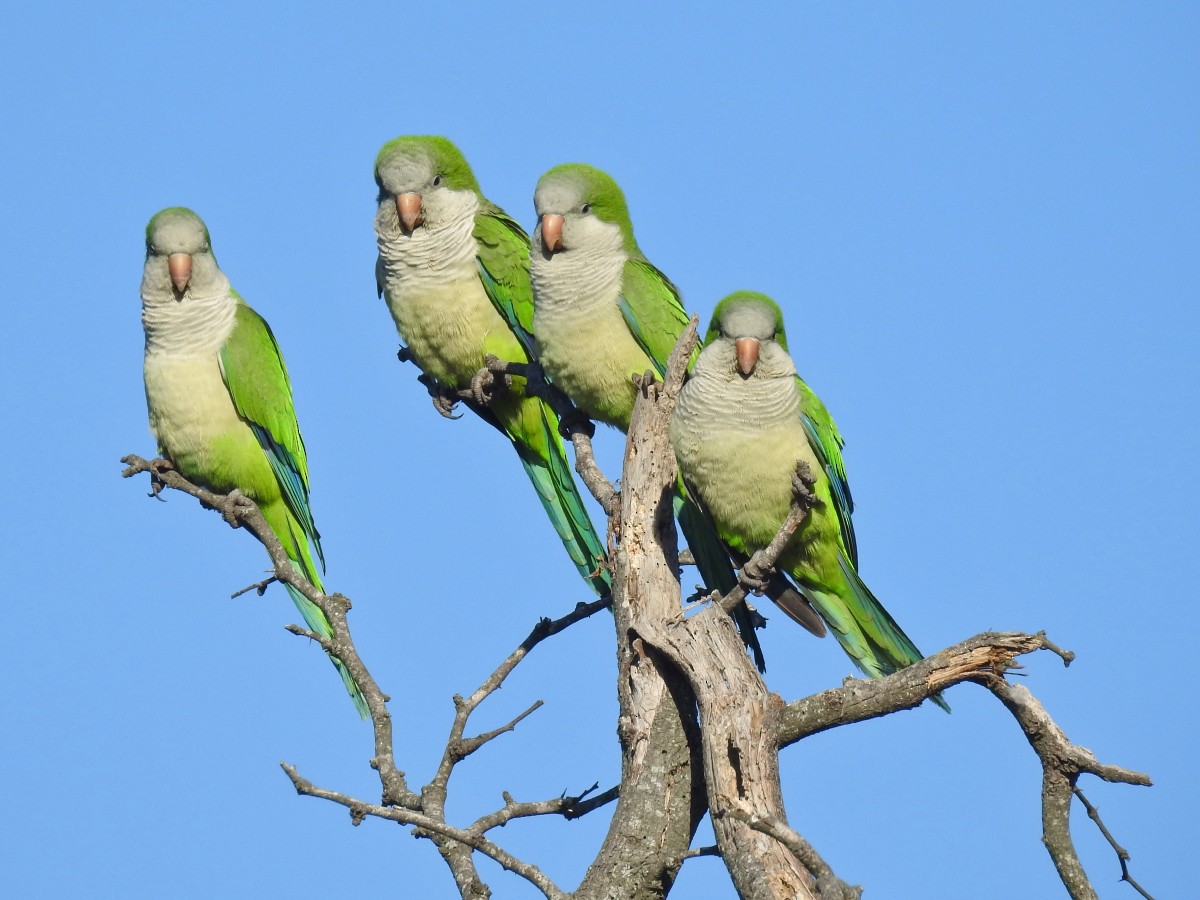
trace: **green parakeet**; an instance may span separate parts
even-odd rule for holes
[[[162,454],[190,481],[222,494],[237,489],[254,500],[295,566],[316,588],[324,590],[312,551],[325,565],[310,505],[307,460],[294,409],[290,383],[281,353],[268,324],[233,289],[214,258],[207,229],[196,213],[178,206],[159,211],[147,225],[145,266],[141,286],[142,318],[145,335],[144,379],[150,424]],[[321,610],[289,585],[288,591],[311,632],[330,638],[331,626]],[[363,695],[340,660],[331,658],[362,717],[369,715]]]
[[[623,192],[610,175],[590,165],[571,163],[552,168],[539,179],[533,199],[538,219],[531,245],[531,278],[534,291],[534,331],[542,364],[554,383],[588,416],[627,431],[637,390],[631,376],[653,371],[662,376],[670,352],[689,321],[676,286],[646,258],[637,243]],[[707,587],[726,593],[737,584],[728,554],[711,525],[694,505],[684,502],[685,492],[681,487],[675,503],[682,531]],[[824,633],[822,623],[803,598],[777,577],[767,592],[791,617],[819,635]],[[743,606],[736,613],[740,630],[761,670],[763,661],[748,611]]]
[[[447,138],[430,136],[404,136],[386,143],[376,159],[375,177],[379,190],[375,228],[378,242],[377,281],[412,360],[444,389],[468,389],[488,353],[518,364],[536,360],[532,334],[533,302],[529,279],[529,237],[509,215],[485,198],[464,156]],[[579,494],[552,409],[540,398],[526,396],[524,378],[513,377],[511,388],[497,392],[486,405],[468,400],[465,404],[510,440],[552,523],[581,575],[601,597],[611,591],[611,577],[606,569],[604,545],[596,533]]]
[[[787,349],[781,311],[770,297],[742,290],[719,302],[691,378],[683,387],[671,422],[670,436],[682,475],[694,498],[707,510],[725,543],[747,556],[768,545],[784,521],[793,502],[792,480],[799,460],[806,463],[815,480],[811,490],[818,499],[778,560],[778,570],[785,571],[820,614],[852,660],[866,675],[881,677],[923,659],[918,649],[859,578],[851,517],[850,495],[841,458],[842,438],[824,405],[799,377]]]

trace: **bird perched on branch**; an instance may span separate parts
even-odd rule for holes
[[[724,298],[718,305],[690,380],[683,386],[671,421],[670,437],[683,478],[696,501],[706,509],[724,542],[747,558],[770,543],[787,516],[794,499],[793,478],[801,461],[815,478],[810,489],[815,498],[802,524],[786,545],[777,562],[820,615],[857,667],[872,677],[881,677],[923,659],[922,654],[861,580],[857,571],[857,552],[851,520],[852,501],[841,458],[842,439],[825,406],[799,376],[788,350],[780,307],[764,294],[742,291]],[[949,710],[939,696],[934,701]]]
[[[661,378],[672,349],[689,322],[677,288],[643,253],[636,240],[624,193],[610,175],[588,164],[570,163],[551,168],[538,181],[533,199],[538,219],[531,245],[531,277],[534,293],[534,331],[541,360],[548,375],[585,414],[627,432],[637,391],[633,378],[649,371]],[[685,502],[686,491],[680,486],[674,505],[685,538],[708,589],[728,593],[738,582],[728,553],[711,524],[696,506]],[[767,586],[767,594],[804,626],[823,634],[821,621],[804,600],[778,576]],[[734,612],[741,634],[761,670],[765,665],[749,608],[740,605]]]
[[[187,208],[171,207],[153,216],[146,229],[146,255],[141,290],[145,344],[144,375],[150,425],[162,453],[186,479],[221,494],[238,490],[255,502],[295,567],[317,590],[324,590],[313,553],[325,565],[310,505],[306,452],[296,418],[289,378],[277,343],[267,323],[233,290],[213,255],[208,231],[200,217]],[[332,637],[331,624],[319,608],[290,585],[284,585],[311,631],[324,638]],[[340,659],[331,658],[362,717],[369,714],[361,691]]]
[[[405,353],[421,368],[442,410],[465,394],[462,402],[509,439],[578,572],[601,597],[612,590],[604,546],[594,529],[578,491],[553,411],[542,398],[526,395],[524,376],[511,376],[511,385],[481,385],[477,377],[489,354],[516,363],[537,362],[532,333],[533,302],[529,278],[529,237],[507,213],[486,199],[463,154],[445,137],[403,136],[386,143],[376,159],[375,179],[379,189],[375,228],[378,246],[377,285],[407,346]]]

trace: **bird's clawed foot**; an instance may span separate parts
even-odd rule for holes
[[[570,440],[573,433],[580,432],[586,435],[589,440],[594,438],[596,430],[594,422],[577,407],[571,406],[560,414],[560,424],[559,431],[563,438]]]
[[[400,345],[397,352],[397,358],[401,363],[413,361],[413,356],[408,346]]]
[[[427,374],[421,374],[417,380],[425,386],[435,409],[442,416],[449,419],[461,419],[461,414],[455,415],[453,411],[459,399],[456,393],[449,389]]]
[[[235,488],[222,498],[217,508],[223,518],[231,527],[236,528],[241,527],[241,512],[247,507],[253,508],[255,503],[239,489]]]
[[[747,591],[760,596],[765,593],[768,586],[771,567],[763,567],[759,561],[759,553],[757,553],[741,567],[739,580]]]
[[[163,458],[156,458],[149,463],[150,469],[151,489],[148,496],[160,501],[161,502],[166,502],[160,495],[166,485],[161,476],[161,473],[167,471],[175,471],[175,467],[170,460]]]
[[[646,397],[651,400],[657,400],[658,394],[661,389],[662,385],[658,375],[654,370],[648,370],[640,375],[632,375],[631,379],[640,392]]]
[[[492,369],[493,365],[500,366],[501,360],[489,353],[485,358],[485,366],[477,371],[471,381],[470,391],[471,397],[476,403],[482,406],[488,406],[499,393],[511,387],[512,383],[512,377],[506,373],[499,374]]]
[[[810,509],[819,502],[812,490],[816,483],[816,479],[806,461],[801,460],[797,462],[795,475],[792,480],[793,493],[799,499]]]

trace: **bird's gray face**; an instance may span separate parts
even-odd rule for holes
[[[451,190],[444,182],[444,178],[435,161],[427,154],[418,152],[411,154],[396,154],[381,163],[378,170],[380,189],[377,224],[386,227],[397,228],[409,237],[419,227],[438,228],[464,205],[459,195],[467,192]]]
[[[197,271],[207,272],[216,268],[203,223],[194,215],[179,213],[164,216],[157,222],[148,240],[146,265],[147,271],[164,284],[169,280],[175,299],[182,302]]]
[[[604,242],[620,242],[619,227],[595,216],[580,183],[573,178],[555,178],[539,184],[534,196],[534,204],[538,219],[533,236],[534,246],[540,246],[544,257],[548,259],[555,253],[584,248]]]
[[[733,341],[738,371],[744,379],[751,377],[759,367],[761,356],[763,363],[769,363],[772,371],[780,366],[779,356],[788,356],[776,340],[775,330],[776,324],[774,311],[762,305],[746,303],[734,306],[724,312],[718,326],[721,337]]]

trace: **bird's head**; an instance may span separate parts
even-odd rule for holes
[[[623,192],[611,176],[599,169],[583,163],[568,163],[551,168],[539,180],[534,193],[534,205],[538,220],[533,236],[533,244],[547,260],[556,253],[588,248],[623,250],[628,256],[640,256]]]
[[[723,342],[732,346],[738,372],[744,379],[753,376],[758,368],[761,358],[769,358],[773,369],[777,367],[777,356],[787,357],[787,349],[780,307],[769,296],[751,291],[738,291],[726,297],[718,303],[705,338],[705,346]]]
[[[410,237],[418,227],[436,228],[462,208],[465,194],[482,204],[479,186],[468,163],[455,145],[443,136],[402,136],[386,143],[378,154],[375,165],[375,180],[379,189],[377,227],[396,228]]]
[[[165,288],[168,283],[177,301],[182,301],[197,274],[206,275],[216,270],[216,263],[211,250],[209,234],[204,222],[192,210],[182,207],[170,207],[160,211],[152,217],[146,228],[146,275]]]

